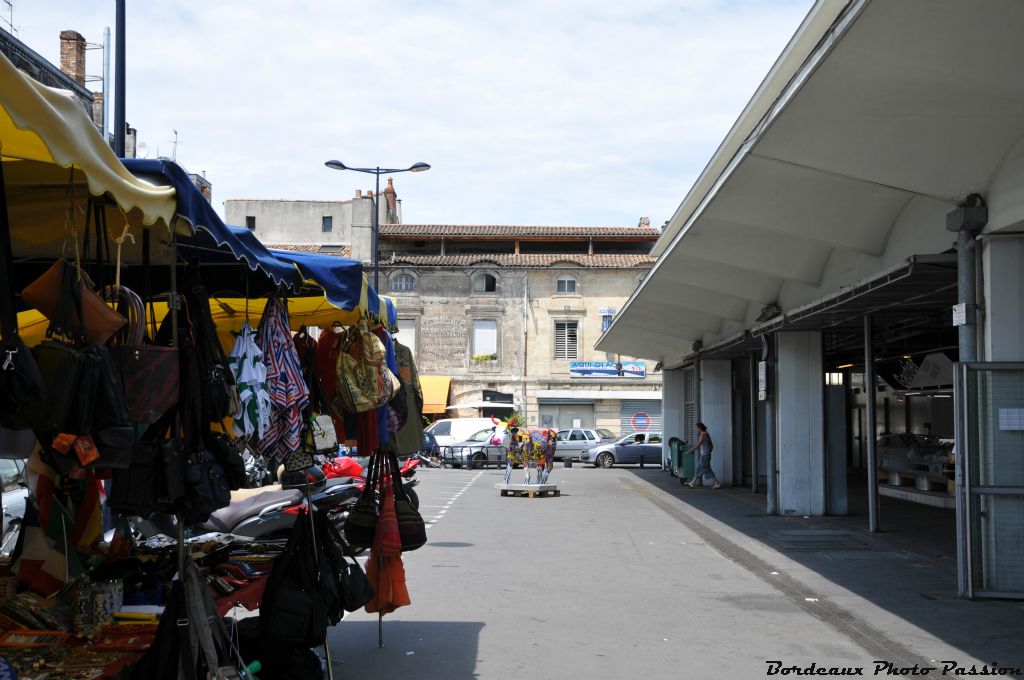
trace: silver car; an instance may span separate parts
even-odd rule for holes
[[[589,463],[597,467],[609,468],[616,464],[634,464],[643,463],[657,466],[661,466],[662,456],[662,432],[636,432],[624,436],[613,442],[597,446],[584,451],[580,456],[579,460],[583,463]]]
[[[608,429],[571,428],[557,431],[558,442],[554,460],[559,460],[569,457],[577,459],[582,452],[595,446],[613,441],[615,437]]]
[[[441,456],[442,464],[446,467],[481,469],[487,467],[504,467],[506,463],[507,447],[503,445],[496,445],[491,442],[496,438],[503,441],[502,434],[498,434],[496,426],[476,432],[465,441],[455,443],[441,447]]]

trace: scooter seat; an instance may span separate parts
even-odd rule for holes
[[[236,492],[232,493],[232,504],[213,513],[203,527],[211,531],[229,532],[244,520],[257,515],[266,507],[283,502],[298,503],[302,498],[302,494],[297,490],[281,490],[278,486],[277,490],[265,491],[268,487],[253,490],[262,492],[237,501],[233,500]]]
[[[239,502],[269,492],[282,491],[281,484],[273,484],[260,487],[250,488],[245,488],[231,491],[231,503]]]

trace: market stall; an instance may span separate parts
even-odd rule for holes
[[[415,451],[421,440],[422,402],[410,353],[394,340],[395,307],[368,286],[358,261],[269,251],[251,235],[223,224],[176,164],[165,161],[118,161],[70,97],[30,81],[0,56],[0,128],[3,268],[3,391],[0,456],[27,456],[26,481],[30,491],[10,563],[0,565],[0,654],[30,678],[61,671],[68,677],[176,677],[178,664],[245,674],[253,653],[243,653],[244,632],[228,628],[221,616],[238,605],[259,610],[260,626],[248,636],[269,664],[299,669],[303,652],[326,639],[325,628],[364,603],[383,613],[408,602],[406,597],[381,605],[382,580],[373,589],[346,555],[351,543],[372,550],[378,572],[386,566],[389,591],[401,569],[401,553],[425,542],[423,522],[405,494],[394,455]],[[254,541],[190,531],[233,502],[231,490],[246,485],[241,453],[246,445],[298,476],[284,482],[307,496],[287,540]],[[341,438],[372,454],[371,470],[352,525],[334,526],[309,501],[314,455],[336,453]],[[130,522],[166,517],[173,529],[140,542]],[[29,451],[18,450],[8,435],[28,433]],[[247,362],[231,362],[241,338]],[[323,421],[334,424],[334,437],[324,436]],[[387,512],[378,528],[378,496]],[[253,403],[257,420],[246,417]],[[270,635],[278,644],[259,644]]]

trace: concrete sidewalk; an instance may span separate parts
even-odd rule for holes
[[[880,534],[867,533],[866,486],[863,480],[851,480],[850,514],[842,517],[782,517],[765,515],[765,496],[742,489],[688,488],[665,472],[655,476],[637,468],[634,488],[671,514],[724,555],[741,564],[787,594],[797,604],[881,659],[898,660],[907,665],[949,658],[963,664],[996,662],[1001,667],[1024,667],[1024,601],[969,601],[956,597],[955,511],[883,497],[880,501]],[[682,511],[666,497],[681,500],[688,509]]]

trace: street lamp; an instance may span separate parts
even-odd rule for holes
[[[372,228],[373,272],[373,288],[379,292],[379,250],[378,246],[379,236],[379,200],[380,192],[379,183],[381,174],[395,174],[403,172],[421,172],[431,169],[430,165],[419,161],[407,168],[398,169],[377,167],[373,168],[360,168],[350,167],[337,160],[331,160],[324,163],[327,167],[338,170],[347,170],[376,175],[376,186],[374,198],[374,206]]]

